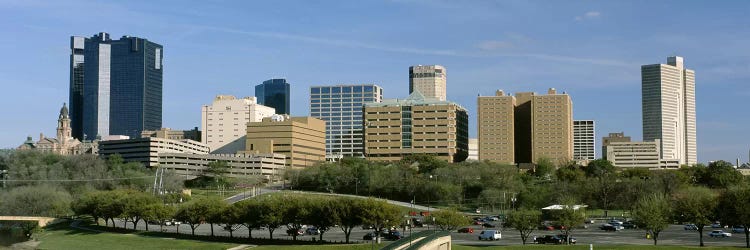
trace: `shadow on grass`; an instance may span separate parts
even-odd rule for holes
[[[338,242],[324,241],[315,240],[317,241],[278,239],[270,239],[258,238],[248,239],[247,237],[237,236],[231,238],[226,236],[193,235],[189,234],[179,234],[171,232],[145,231],[141,231],[130,229],[119,228],[119,227],[114,228],[101,225],[97,225],[91,220],[80,220],[79,227],[92,230],[78,229],[70,226],[73,221],[67,221],[51,225],[45,228],[46,231],[66,231],[65,235],[92,235],[101,234],[102,232],[122,234],[130,234],[145,237],[179,239],[209,242],[245,244],[262,245],[330,245],[334,244],[347,245],[346,243]],[[356,241],[348,244],[362,244]]]

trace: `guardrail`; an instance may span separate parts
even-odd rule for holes
[[[383,250],[417,250],[433,241],[446,236],[450,236],[450,231],[435,231],[429,230],[412,234],[411,236],[400,239],[380,249]]]

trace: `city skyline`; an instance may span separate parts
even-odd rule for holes
[[[163,127],[186,130],[200,125],[200,113],[193,111],[218,94],[253,96],[252,86],[271,78],[286,78],[291,82],[292,116],[309,115],[309,87],[323,83],[376,82],[389,92],[383,98],[404,98],[408,96],[408,66],[441,64],[452,73],[447,83],[447,99],[465,106],[470,114],[470,138],[476,136],[476,94],[489,95],[499,88],[511,93],[554,86],[569,93],[574,101],[574,119],[597,120],[596,135],[623,131],[641,141],[640,65],[662,62],[666,56],[680,55],[686,58],[686,67],[697,71],[696,97],[698,161],[746,159],[750,138],[743,124],[750,122],[743,108],[750,92],[745,85],[750,79],[749,51],[745,47],[750,35],[745,28],[750,22],[743,17],[748,2],[722,2],[709,5],[692,2],[584,2],[558,3],[522,2],[460,4],[441,1],[401,1],[324,4],[300,2],[281,8],[265,3],[242,3],[231,6],[202,3],[198,6],[166,8],[158,4],[144,2],[138,9],[107,2],[79,2],[72,14],[62,13],[70,3],[20,2],[0,2],[0,31],[11,36],[0,37],[0,47],[12,54],[0,71],[0,83],[7,87],[1,105],[12,108],[23,102],[24,108],[5,109],[2,115],[13,120],[0,135],[0,148],[15,148],[27,135],[55,133],[54,120],[61,104],[68,101],[70,49],[68,38],[73,35],[90,36],[99,32],[140,37],[155,41],[169,49],[165,53]],[[416,20],[424,22],[440,20],[444,39],[435,39]],[[278,15],[279,8],[303,21],[286,20]],[[95,22],[82,13],[111,17]],[[436,10],[412,15],[404,13],[418,9]],[[542,4],[556,12],[536,12]],[[132,23],[130,16],[136,16],[140,22]],[[312,14],[310,8],[321,11]]]

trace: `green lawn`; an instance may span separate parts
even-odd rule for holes
[[[136,234],[100,233],[74,229],[69,227],[67,222],[50,227],[39,233],[35,236],[41,243],[38,248],[41,249],[100,249],[115,250],[120,249],[124,250],[163,249],[226,249],[237,246],[239,244],[232,244],[168,238],[150,237]]]
[[[661,246],[639,245],[594,245],[593,249],[596,250],[672,250],[695,249],[721,250],[730,249],[734,250],[743,249],[739,247],[713,247],[705,246],[707,247],[687,246]],[[515,246],[475,246],[453,245],[451,249],[458,250],[490,250],[494,249],[507,250],[518,250],[557,249],[584,250],[588,250],[590,245],[575,245],[571,246],[551,245],[537,245]]]

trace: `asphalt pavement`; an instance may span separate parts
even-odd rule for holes
[[[646,231],[638,229],[627,229],[615,232],[604,231],[597,228],[602,223],[591,224],[585,229],[575,229],[570,234],[577,240],[577,244],[612,245],[652,245],[653,241],[645,237]],[[478,241],[478,234],[484,229],[479,226],[469,226],[475,229],[473,234],[453,232],[452,237],[453,244],[466,245],[522,245],[521,238],[519,232],[511,228],[493,228],[502,232],[502,239],[498,241]],[[683,225],[672,225],[660,234],[658,245],[699,246],[698,231],[684,230]],[[712,238],[707,235],[714,229],[707,227],[704,231],[704,241],[706,246],[736,246],[741,247],[745,246],[744,233],[734,233],[730,238]],[[327,241],[342,242],[346,239],[340,228],[335,227],[324,234],[323,239]],[[351,234],[350,240],[356,242],[371,242],[367,240],[363,240],[363,236],[373,230],[356,227]],[[531,234],[527,243],[533,244],[532,236],[538,236],[560,234],[559,230],[552,231],[536,230]],[[286,227],[283,226],[274,231],[274,239],[293,239],[286,234]],[[210,235],[210,224],[202,224],[196,230],[196,234],[205,235]],[[269,238],[268,230],[262,230],[252,230],[253,238]],[[228,231],[223,230],[220,225],[214,225],[214,235],[229,236]],[[233,233],[235,237],[247,237],[248,233],[246,227],[241,227]],[[179,233],[184,234],[190,234],[191,230],[187,224],[179,225]],[[301,235],[297,239],[310,241],[314,236],[317,240],[318,235]],[[412,228],[411,233],[427,230],[433,230],[434,227]],[[163,226],[166,232],[177,232],[177,226]],[[149,225],[150,231],[159,231],[159,225]],[[145,230],[145,222],[139,222],[138,230]],[[409,236],[410,230],[398,229],[405,236]],[[122,222],[117,220],[117,226],[122,228]],[[132,223],[128,223],[128,228],[132,228]],[[722,229],[726,232],[730,232],[730,229]]]

